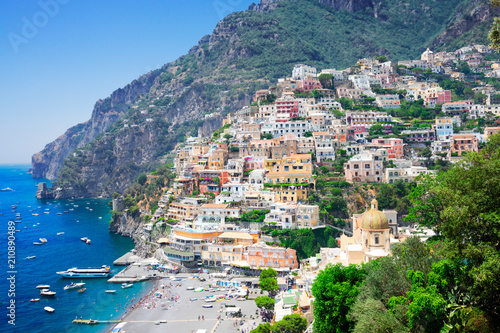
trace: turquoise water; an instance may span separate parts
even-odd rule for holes
[[[133,297],[140,298],[150,287],[149,282],[135,285],[129,289],[123,289],[117,284],[108,284],[105,279],[84,279],[86,291],[80,294],[75,290],[66,291],[62,289],[70,281],[81,282],[61,278],[55,273],[73,267],[94,267],[106,264],[112,267],[113,272],[119,271],[125,267],[113,267],[113,261],[134,247],[132,239],[109,233],[108,228],[111,216],[108,204],[109,199],[41,200],[35,199],[36,184],[42,180],[32,179],[28,173],[29,165],[0,166],[0,188],[11,187],[14,192],[0,192],[0,223],[0,264],[1,268],[0,285],[0,332],[101,332],[109,330],[109,326],[104,325],[92,326],[71,324],[75,317],[86,319],[120,319]],[[15,296],[9,297],[9,285],[8,248],[8,221],[16,219],[16,213],[21,213],[21,223],[15,223],[15,228],[21,231],[15,234],[16,251],[15,272]],[[44,298],[39,296],[39,290],[34,288],[39,284],[49,284],[51,290],[57,293],[55,298]],[[10,326],[7,307],[11,299],[15,299],[15,326]],[[45,237],[48,242],[42,246],[32,244]],[[81,242],[80,237],[87,237],[91,239],[91,246]],[[54,313],[50,314],[44,311],[45,305],[55,309]],[[117,290],[115,295],[105,293],[106,288]],[[33,298],[41,298],[40,302],[32,303],[28,301]],[[11,205],[18,205],[16,211],[12,212]],[[24,259],[29,256],[36,256],[36,259]],[[57,232],[65,232],[58,237]]]

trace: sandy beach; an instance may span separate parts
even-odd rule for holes
[[[196,274],[205,278],[204,282],[200,281],[191,274],[179,274],[175,275],[165,274],[169,276],[155,282],[151,291],[140,299],[135,301],[124,316],[121,323],[114,326],[115,331],[126,332],[185,332],[190,333],[205,329],[207,333],[220,332],[249,332],[260,323],[260,317],[255,314],[258,310],[253,300],[247,300],[237,301],[236,298],[208,303],[204,301],[207,296],[217,296],[231,293],[227,289],[223,289],[211,292],[206,290],[215,284],[218,279],[210,278],[208,274]],[[229,312],[232,308],[225,305],[234,306],[240,308],[243,315],[243,318],[233,318]],[[202,304],[212,304],[213,308],[203,308]],[[203,286],[204,291],[198,292],[193,290]],[[171,276],[182,281],[175,281],[170,278]],[[249,289],[255,293],[259,289]],[[250,298],[254,298],[257,294],[251,294]]]

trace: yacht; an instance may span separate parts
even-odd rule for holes
[[[68,278],[107,278],[110,274],[110,267],[105,265],[100,268],[71,268],[66,271],[56,272],[63,277]]]
[[[52,313],[56,310],[51,307],[47,306],[48,307],[44,307],[44,310],[47,312]]]

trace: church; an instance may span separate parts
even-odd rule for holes
[[[342,235],[340,239],[340,251],[338,259],[343,265],[356,264],[366,262],[390,255],[390,248],[391,242],[398,242],[393,238],[397,233],[397,212],[393,210],[383,211],[378,210],[378,201],[374,198],[371,202],[371,209],[361,214],[354,214],[352,218],[352,226],[353,232],[352,236]]]

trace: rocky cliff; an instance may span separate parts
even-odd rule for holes
[[[465,4],[457,8],[453,19],[448,25],[446,29],[431,43],[430,47],[434,49],[445,50],[454,50],[460,47],[476,43],[486,45],[490,44],[487,38],[488,31],[491,29],[494,17],[500,16],[500,8],[496,8],[492,7],[489,1],[481,0],[472,0],[469,4]]]
[[[114,191],[122,192],[139,173],[154,169],[174,147],[188,135],[208,135],[221,124],[222,117],[227,113],[249,104],[254,91],[267,87],[279,78],[290,74],[294,64],[305,63],[321,68],[344,67],[353,64],[359,58],[384,54],[393,60],[417,58],[436,35],[444,30],[446,24],[452,24],[459,15],[448,9],[459,7],[468,0],[424,0],[418,3],[404,3],[394,0],[375,2],[367,0],[263,0],[246,11],[231,14],[219,22],[211,34],[203,37],[187,54],[159,69],[142,76],[122,89],[118,89],[109,97],[96,103],[90,120],[74,127],[33,156],[33,177],[58,178],[55,187],[61,188],[56,197],[85,197],[110,196]]]
[[[54,141],[46,145],[43,150],[33,155],[32,160],[32,174],[33,178],[40,178],[55,179],[57,176],[65,158],[77,148],[83,147],[101,134],[119,119],[130,107],[140,94],[147,93],[159,72],[155,71],[142,76],[128,85],[113,92],[110,97],[96,102],[89,121],[72,127]]]

